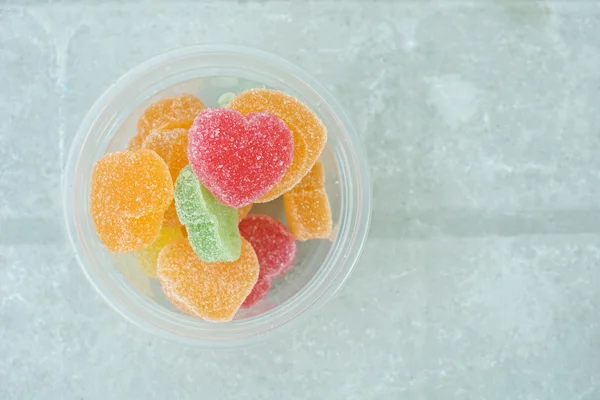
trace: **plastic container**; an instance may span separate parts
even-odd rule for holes
[[[212,348],[241,346],[262,341],[313,313],[332,297],[348,278],[359,257],[367,236],[371,211],[371,185],[365,152],[350,120],[336,100],[317,82],[296,66],[278,57],[253,49],[228,46],[196,46],[179,49],[156,57],[136,67],[113,84],[95,103],[81,124],[70,148],[64,180],[64,205],[67,230],[78,260],[86,276],[108,304],[127,319],[144,329],[167,339]],[[158,281],[145,277],[131,255],[110,255],[97,238],[89,210],[90,179],[95,161],[107,152],[123,150],[135,131],[136,122],[143,109],[158,99],[186,92],[196,95],[209,106],[215,106],[220,95],[226,92],[239,92],[251,87],[269,87],[281,90],[297,97],[318,114],[328,129],[328,144],[321,157],[326,170],[327,189],[332,209],[334,230],[330,240],[314,240],[299,244],[297,262],[291,272],[275,281],[267,297],[248,310],[241,310],[230,323],[209,323],[182,313],[172,306],[162,293]],[[283,217],[281,203],[276,202],[254,207],[253,211]]]

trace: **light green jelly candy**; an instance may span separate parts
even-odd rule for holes
[[[241,239],[238,227],[238,209],[228,207],[220,203],[201,183],[188,165],[182,169],[176,181],[175,188],[175,203],[178,216],[181,222],[185,224],[191,246],[197,255],[205,262],[215,262],[236,261],[241,255]]]
[[[217,101],[217,104],[218,108],[224,108],[228,106],[228,105],[235,96],[235,93],[229,92],[222,94]]]

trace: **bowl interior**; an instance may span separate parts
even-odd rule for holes
[[[298,254],[294,268],[286,275],[273,281],[271,289],[265,298],[248,309],[241,309],[236,315],[235,319],[243,319],[258,315],[282,304],[299,292],[315,275],[324,262],[335,238],[340,217],[342,193],[340,189],[339,171],[332,147],[328,144],[321,157],[326,171],[327,192],[331,203],[333,222],[332,238],[321,240],[313,240],[298,243]],[[94,156],[96,160],[107,152],[121,151],[126,149],[128,141],[136,134],[136,123],[145,108],[157,100],[183,93],[190,93],[201,99],[209,107],[216,107],[218,98],[224,93],[230,92],[238,93],[251,88],[264,87],[293,92],[292,88],[281,85],[275,86],[254,80],[230,75],[215,75],[187,79],[164,88],[156,87],[157,91],[130,109],[122,109],[123,115],[118,118],[120,122],[112,135],[107,135],[104,145],[99,145]],[[163,293],[158,280],[146,276],[139,267],[133,254],[109,254],[113,262],[105,267],[119,273],[126,284],[134,288],[139,295],[152,302],[173,312],[183,314],[169,302]],[[269,203],[255,205],[251,212],[271,215],[286,224],[281,198]],[[98,251],[104,251],[98,237],[94,236],[94,246],[99,248]],[[329,135],[337,134],[329,126]],[[315,105],[308,104],[313,110]]]
[[[232,46],[192,46],[161,55],[138,66],[114,83],[95,103],[81,124],[70,148],[63,185],[65,218],[69,236],[84,273],[110,306],[126,318],[141,327],[163,337],[194,345],[204,345],[211,348],[245,345],[253,341],[264,340],[282,327],[311,314],[328,301],[347,279],[359,256],[367,236],[371,209],[371,184],[364,150],[348,117],[330,94],[307,74],[292,64],[275,56],[252,49]],[[253,87],[266,87],[282,90],[304,102],[321,118],[328,131],[328,143],[321,156],[326,172],[326,186],[332,210],[333,230],[330,238],[299,243],[296,264],[287,275],[274,281],[268,296],[252,308],[238,312],[233,322],[219,324],[209,323],[180,312],[167,301],[157,281],[145,276],[131,254],[119,255],[109,254],[98,239],[89,210],[90,180],[95,162],[107,152],[123,150],[135,132],[137,120],[145,108],[156,100],[186,92],[196,95],[208,106],[214,106],[221,95],[227,92],[237,93]],[[271,203],[256,205],[251,212],[268,214],[285,222],[281,199]]]

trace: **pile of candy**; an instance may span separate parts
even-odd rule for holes
[[[263,299],[270,289],[272,280],[285,274],[293,267],[296,256],[296,241],[330,237],[332,222],[323,166],[318,160],[327,140],[326,128],[306,105],[284,92],[267,89],[252,89],[236,95],[227,93],[218,100],[218,108],[206,108],[197,97],[187,94],[161,100],[148,107],[138,121],[137,131],[126,151],[106,154],[94,166],[91,188],[91,213],[99,238],[111,253],[133,252],[141,268],[148,276],[159,279],[166,297],[182,311],[212,321],[230,321],[240,307],[249,307]],[[253,204],[271,201],[282,195],[288,227],[269,215],[249,214]]]

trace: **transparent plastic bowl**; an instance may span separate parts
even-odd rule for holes
[[[278,57],[253,49],[228,46],[193,46],[166,53],[141,64],[120,78],[97,100],[81,124],[70,148],[64,180],[64,206],[67,229],[79,263],[89,280],[110,306],[127,319],[144,329],[167,339],[211,348],[243,346],[265,340],[316,311],[330,299],[348,278],[359,257],[367,236],[371,211],[371,185],[365,151],[348,117],[334,98],[317,82],[296,66]],[[315,240],[299,243],[297,261],[291,272],[275,281],[267,297],[249,309],[240,310],[233,321],[225,323],[210,323],[183,313],[172,306],[165,297],[157,280],[145,277],[132,255],[111,255],[102,245],[95,231],[89,210],[90,181],[94,164],[106,152],[123,150],[135,131],[136,121],[147,106],[158,99],[186,92],[198,96],[209,106],[215,106],[218,97],[225,92],[239,92],[251,87],[268,87],[282,90],[297,97],[317,113],[328,129],[328,143],[321,157],[326,170],[327,191],[330,199],[333,218],[333,232],[330,240]],[[284,220],[280,201],[254,207],[253,212],[267,213]]]

